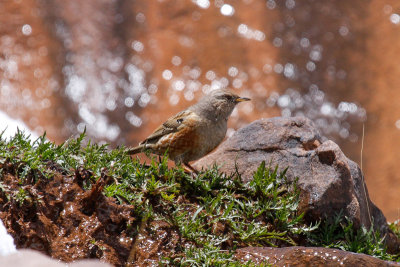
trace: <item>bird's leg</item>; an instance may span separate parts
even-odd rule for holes
[[[189,169],[191,173],[193,173],[197,175],[200,173],[195,169],[188,163],[184,163],[184,166]]]
[[[198,173],[198,171],[191,166],[188,162],[184,162],[181,157],[176,157],[175,160],[175,165],[177,166],[181,166],[182,162],[183,164],[184,171],[188,173],[193,175],[197,175]]]

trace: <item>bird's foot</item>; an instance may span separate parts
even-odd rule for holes
[[[184,167],[185,171],[186,171],[191,174],[191,175],[196,176],[200,173],[188,163],[184,163]]]

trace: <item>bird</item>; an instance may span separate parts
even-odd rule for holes
[[[162,124],[158,128],[136,147],[128,149],[127,154],[131,155],[147,151],[154,154],[163,156],[166,153],[171,160],[175,161],[175,165],[183,164],[193,172],[198,173],[189,163],[203,157],[216,148],[224,140],[227,130],[227,122],[229,117],[237,104],[245,101],[249,101],[249,98],[239,96],[227,89],[217,89],[204,96],[195,104],[171,117]]]

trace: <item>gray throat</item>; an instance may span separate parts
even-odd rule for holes
[[[203,102],[199,102],[191,107],[189,109],[193,111],[197,114],[202,117],[204,117],[211,121],[217,122],[220,121],[227,121],[233,109],[231,110],[224,110],[219,107],[214,106],[210,108],[210,106]]]

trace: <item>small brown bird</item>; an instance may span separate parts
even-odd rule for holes
[[[240,97],[225,89],[213,90],[210,94],[205,96],[197,103],[182,111],[170,118],[159,127],[147,138],[136,147],[129,150],[128,154],[135,154],[145,151],[162,156],[166,151],[170,159],[174,160],[177,165],[182,163],[192,171],[197,172],[189,163],[202,157],[210,152],[220,144],[226,135],[228,118],[237,104],[244,101],[249,101],[249,98]]]

